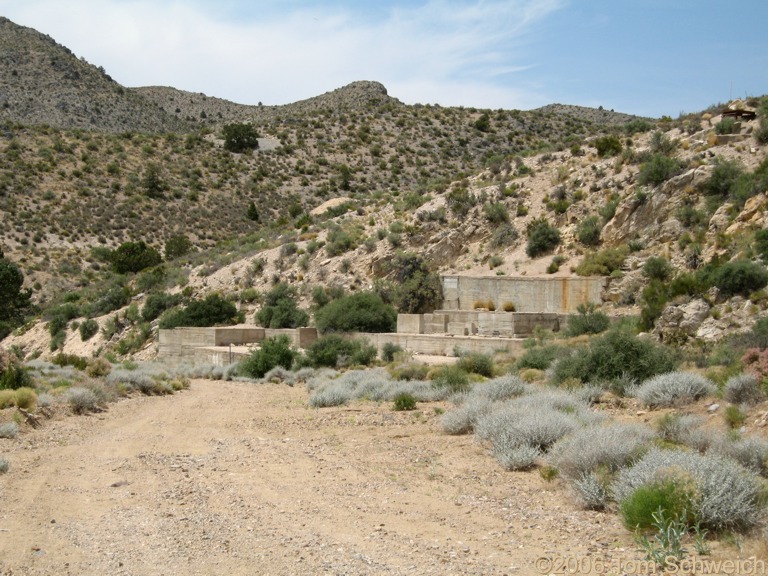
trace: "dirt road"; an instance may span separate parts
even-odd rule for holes
[[[59,417],[12,440],[0,438],[0,452],[11,461],[11,471],[0,478],[0,575],[92,575],[411,574],[539,574],[545,570],[535,559],[555,555],[609,559],[641,558],[615,515],[578,510],[559,481],[547,483],[536,473],[504,472],[473,438],[441,434],[438,411],[442,404],[421,404],[415,412],[393,412],[390,405],[363,402],[340,408],[309,409],[306,389],[275,384],[193,381],[191,389],[169,397],[137,397],[121,401],[99,415]]]

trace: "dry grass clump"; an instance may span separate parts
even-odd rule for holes
[[[0,474],[4,474],[8,472],[10,469],[10,462],[4,457],[0,457]]]
[[[8,408],[15,406],[15,394],[14,390],[0,390],[0,409]]]
[[[17,407],[26,410],[32,410],[37,404],[38,399],[36,391],[29,387],[23,387],[15,390],[15,403]]]

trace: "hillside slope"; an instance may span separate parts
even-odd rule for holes
[[[157,132],[187,130],[186,124],[161,110],[151,102],[124,88],[107,75],[105,71],[77,58],[69,49],[56,43],[53,39],[30,28],[19,26],[0,16],[0,119],[26,124],[47,124],[56,127],[101,130],[120,132],[135,130]]]

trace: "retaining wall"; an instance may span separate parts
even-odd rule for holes
[[[442,276],[443,310],[472,310],[476,302],[491,300],[497,309],[501,309],[508,302],[513,303],[517,312],[568,314],[576,313],[578,305],[590,303],[598,304],[602,302],[601,295],[607,283],[607,279],[603,277],[562,277],[546,278]]]

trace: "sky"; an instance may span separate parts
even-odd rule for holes
[[[389,94],[405,103],[527,110],[553,103],[589,106],[652,117],[693,112],[737,98],[768,94],[768,0],[281,0],[0,0],[0,15],[48,35],[94,65],[103,67],[114,80],[128,87],[163,85],[247,104],[283,105],[325,93],[360,79],[382,82]]]

